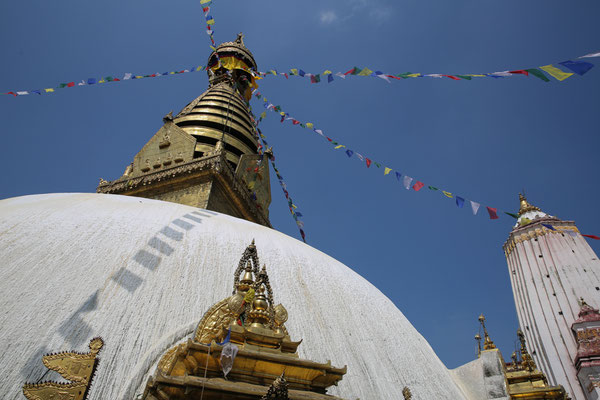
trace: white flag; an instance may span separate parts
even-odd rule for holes
[[[132,75],[132,73],[125,73],[124,78],[123,76],[123,80],[126,80],[131,79]]]
[[[347,76],[340,72],[336,73],[335,75],[343,79],[347,78],[345,77]]]
[[[413,181],[413,178],[406,175],[404,175],[403,179],[403,183],[404,187],[408,190],[410,190],[410,186],[412,181]]]
[[[503,71],[499,72],[495,72],[489,75],[499,76],[503,76],[507,77],[510,76],[514,76],[508,71]]]
[[[388,77],[384,74],[378,74],[377,77],[378,77],[385,80],[389,83],[391,83],[391,82]]]
[[[362,161],[364,161],[364,159],[362,155],[358,153],[355,153],[356,156]]]
[[[225,378],[231,370],[233,366],[234,360],[239,350],[237,346],[231,342],[227,342],[223,347],[221,352],[220,361]]]
[[[319,129],[315,129],[314,131],[319,134],[319,135],[324,136],[322,131]]]
[[[472,201],[470,201],[471,206],[473,214],[474,215],[476,215],[480,206],[480,204],[476,202]]]
[[[19,91],[18,90],[17,95],[27,95],[30,93],[27,91]]]
[[[600,52],[596,53],[592,53],[579,57],[580,58],[585,58],[600,57]]]
[[[423,76],[438,78],[440,78],[444,77],[440,74],[427,74]]]

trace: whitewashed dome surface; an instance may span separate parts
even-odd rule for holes
[[[328,392],[349,399],[401,399],[403,386],[409,386],[415,400],[455,400],[464,398],[447,370],[424,339],[387,297],[348,267],[307,245],[272,229],[225,215],[172,203],[132,197],[96,194],[47,194],[0,200],[0,398],[5,399],[24,399],[21,388],[24,383],[55,379],[59,376],[43,367],[41,355],[62,351],[86,351],[90,339],[100,335],[105,342],[89,396],[90,400],[133,399],[144,386],[146,377],[162,353],[173,344],[191,333],[208,307],[231,294],[234,270],[245,248],[255,239],[261,263],[266,264],[277,303],[282,303],[289,312],[287,327],[293,340],[304,339],[298,350],[301,357],[321,362],[329,360],[337,367],[348,366],[348,371],[339,385]]]

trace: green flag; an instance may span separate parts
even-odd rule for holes
[[[507,212],[503,212],[506,214],[516,219],[518,219],[518,215],[511,213]]]
[[[361,69],[357,67],[354,67],[352,72],[350,73],[353,75],[358,75],[361,71]]]
[[[461,75],[455,75],[458,77],[462,79],[471,80],[472,78],[471,76]]]
[[[546,76],[544,73],[537,69],[527,69],[526,71],[530,73],[530,74],[539,78],[546,82],[547,82],[551,81]]]
[[[438,188],[431,186],[429,186],[427,187],[431,190],[433,190],[437,191],[438,189]]]

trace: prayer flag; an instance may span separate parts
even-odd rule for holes
[[[36,94],[41,95],[41,90],[32,90],[31,93],[38,93]]]
[[[313,124],[309,122],[310,123],[306,123],[306,127],[311,128],[309,129],[313,129],[314,125]]]
[[[381,164],[377,162],[372,162],[379,168],[381,168]]]
[[[7,94],[9,94],[14,96],[15,98],[17,95],[17,94],[11,91],[6,93]],[[46,91],[49,91],[47,88]],[[55,90],[50,90],[53,91]]]
[[[332,83],[330,82],[334,81],[333,75],[329,74],[328,73],[327,80],[328,78],[328,83]]]
[[[472,78],[472,77],[464,75],[455,75],[458,77],[462,79],[469,80],[473,79]]]
[[[300,122],[294,119],[292,119],[293,126],[294,125],[298,125]]]
[[[553,231],[557,231],[556,230],[552,225],[546,224],[540,224],[543,226]]]
[[[74,87],[75,85],[75,83],[73,82],[69,82],[67,85],[67,87]]]
[[[524,71],[526,71],[532,75],[546,82],[547,82],[551,81],[546,77],[544,73],[537,69],[528,69]]]
[[[303,216],[300,212],[296,212],[296,214],[298,217],[302,217]]]
[[[420,189],[424,187],[424,183],[423,183],[419,181],[417,181],[413,187],[413,188],[415,191],[419,191]]]
[[[264,110],[260,115],[261,118],[266,118],[266,113]]]
[[[371,160],[369,158],[365,158],[366,163],[367,167],[368,168],[369,168],[371,164]]]
[[[311,78],[311,83],[319,83],[320,81],[320,75],[318,74],[316,75],[312,75]]]
[[[386,175],[390,173],[392,169],[387,167],[385,167],[384,171],[384,175]]]
[[[353,153],[353,151],[349,149],[347,149],[345,153],[346,153],[348,157],[351,157]]]
[[[526,70],[515,70],[511,71],[508,71],[512,74],[522,74],[528,76],[529,74],[530,73]]]
[[[476,202],[472,201],[470,201],[471,206],[473,214],[474,215],[476,215],[480,206],[480,204]]]
[[[600,52],[598,53],[592,53],[579,57],[580,58],[587,58],[600,57]]]
[[[298,69],[291,69],[290,71],[290,75],[298,75]]]
[[[200,4],[210,4],[212,0],[200,0]]]
[[[346,75],[341,73],[342,72],[339,72],[335,74],[337,76],[343,79],[345,79]]]
[[[211,16],[208,16],[207,19],[207,25],[214,25],[215,21],[214,20]]]
[[[90,78],[87,80],[87,84],[90,85],[94,84],[96,83],[96,79],[94,78]]]
[[[432,186],[428,186],[429,189],[432,190],[436,191],[439,189],[437,188]]]
[[[358,158],[362,161],[364,160],[364,157],[359,153],[355,153]]]
[[[328,70],[326,70],[323,72],[323,76],[324,75],[332,74],[332,71]]]
[[[599,237],[595,235],[588,235],[582,234],[582,236],[597,240],[600,240],[600,237]]]
[[[318,129],[314,129],[315,132],[322,136],[324,136],[322,130]]]
[[[449,78],[453,80],[461,80],[455,76],[449,75],[441,75],[448,78]]]
[[[410,186],[413,180],[413,178],[405,175],[403,178],[403,184],[405,188],[405,189],[410,190]]]
[[[299,72],[299,76],[303,77],[305,76],[305,72],[304,71],[300,69]]]
[[[514,214],[515,213],[503,212],[506,214],[516,219],[518,219],[518,215]]]
[[[551,65],[541,66],[540,68],[548,73],[555,78],[560,81],[562,81],[573,75],[573,73],[568,73],[564,72],[550,64]]]
[[[399,182],[400,180],[402,175],[400,174],[402,173],[397,172],[395,173],[398,180]]]
[[[343,148],[346,146],[344,145],[337,145],[337,146],[333,148],[335,149]]]
[[[594,65],[590,63],[581,61],[575,61],[567,60],[569,61],[560,62],[559,64],[564,66],[564,67],[568,68],[579,75],[583,75],[592,68],[594,67]]]
[[[456,196],[456,204],[458,208],[463,208],[464,204],[464,200],[465,201],[462,197]]]
[[[367,68],[365,68],[359,73],[357,74],[360,76],[368,76],[372,74],[374,72]]]
[[[43,90],[46,90],[44,91],[48,93],[49,92],[54,92],[54,89],[52,88],[47,88]],[[10,91],[9,93],[11,93]]]
[[[445,195],[445,196],[449,198],[453,198],[453,197],[452,193],[444,191],[441,192]]]
[[[359,75],[361,71],[361,69],[360,68],[354,67],[352,71],[351,69],[351,74],[354,75]]]
[[[17,95],[27,95],[30,93],[27,91],[17,91]]]
[[[497,215],[497,210],[496,208],[486,207],[490,217],[490,219],[498,219],[499,217]]]

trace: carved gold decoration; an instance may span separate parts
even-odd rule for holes
[[[409,388],[405,386],[402,391],[403,396],[405,400],[411,400],[412,398],[412,394]]]
[[[206,398],[258,398],[267,391],[267,399],[286,399],[287,388],[294,391],[294,399],[306,392],[306,398],[317,400],[342,400],[325,394],[326,388],[340,381],[347,369],[333,367],[330,361],[323,363],[300,359],[297,353],[297,348],[301,341],[291,341],[285,326],[289,316],[283,304],[274,305],[274,298],[266,267],[259,268],[259,258],[254,240],[243,253],[234,274],[234,290],[232,295],[216,303],[204,314],[197,327],[192,339],[172,347],[161,357],[155,373],[148,381],[142,398],[147,400],[166,399],[196,399],[202,396]],[[225,369],[221,357],[225,349],[231,349],[233,345],[237,347],[236,357],[227,366],[227,377],[223,379]],[[268,382],[275,382],[267,389]]]
[[[522,194],[519,194],[520,204],[520,208],[518,214],[518,216],[520,216],[527,212],[532,211],[541,211],[538,207],[531,205],[527,200]]]
[[[94,372],[98,362],[97,356],[104,343],[101,338],[95,338],[91,340],[89,345],[90,353],[66,352],[46,355],[42,357],[43,364],[50,370],[56,371],[64,378],[73,382],[67,383],[45,382],[35,384],[26,383],[23,387],[23,392],[26,398],[30,400],[84,400],[87,395]]]

